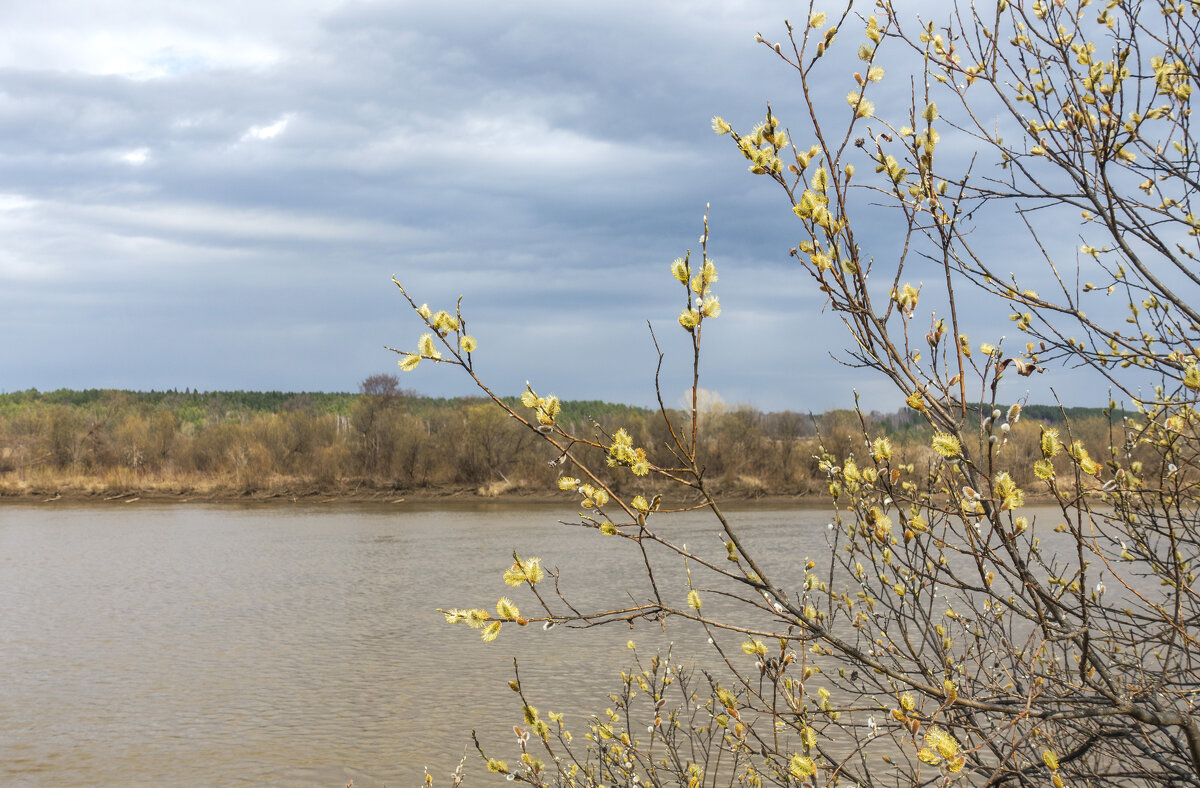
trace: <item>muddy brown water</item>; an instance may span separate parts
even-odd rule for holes
[[[436,607],[494,607],[497,597],[509,594],[528,616],[535,610],[529,592],[503,585],[513,550],[562,569],[562,589],[582,605],[625,604],[645,591],[641,557],[629,542],[556,522],[573,514],[571,505],[489,504],[318,507],[119,504],[54,505],[0,507],[0,786],[323,786],[328,788],[419,785],[426,765],[443,786],[475,731],[503,758],[516,761],[511,726],[521,719],[519,701],[508,687],[514,657],[520,661],[523,683],[538,708],[566,713],[569,722],[603,710],[632,657],[625,644],[632,637],[644,654],[676,643],[676,653],[713,659],[705,634],[684,623],[578,629],[505,626],[497,642],[484,645],[475,630],[446,624]],[[802,581],[804,560],[824,554],[828,509],[740,506],[730,512],[749,545],[767,546],[762,563],[782,585]],[[694,513],[659,521],[658,530],[723,562],[720,527],[709,517]],[[659,581],[682,607],[686,591],[679,560],[660,555]],[[468,762],[469,786],[504,783],[486,774],[472,749]],[[719,612],[720,600],[707,595],[705,612]]]
[[[578,631],[507,626],[495,643],[485,645],[474,630],[446,625],[436,607],[492,606],[505,593],[530,613],[529,593],[505,587],[501,578],[514,550],[562,568],[564,588],[585,600],[620,602],[641,582],[641,562],[627,542],[556,523],[574,512],[566,506],[458,505],[326,508],[137,505],[9,506],[0,509],[0,786],[341,786],[419,785],[426,763],[444,785],[475,729],[512,761],[511,730],[521,711],[507,685],[517,656],[525,685],[542,708],[581,715],[603,710],[630,660],[627,639],[655,648],[682,639],[681,650],[702,651],[704,635],[683,629],[609,627]],[[780,540],[797,559],[824,545],[822,509],[741,509],[736,515],[755,539]],[[673,538],[720,547],[717,526],[709,519],[689,514],[670,526]],[[473,784],[491,784],[473,751],[468,762]]]

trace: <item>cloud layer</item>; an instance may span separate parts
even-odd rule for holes
[[[727,400],[776,409],[820,410],[844,403],[856,385],[872,407],[895,409],[899,398],[827,358],[845,343],[838,324],[787,254],[796,226],[776,190],[748,175],[738,154],[708,129],[714,113],[748,128],[772,99],[778,115],[800,110],[798,83],[752,36],[782,32],[777,6],[771,2],[457,4],[452,13],[432,3],[314,2],[105,5],[104,14],[63,2],[26,5],[12,17],[0,57],[0,320],[9,340],[0,349],[3,389],[70,387],[353,390],[364,376],[395,367],[383,345],[412,346],[421,328],[388,281],[394,273],[419,300],[449,309],[459,295],[480,345],[478,364],[500,393],[519,393],[526,379],[563,397],[651,403],[655,358],[646,323],[651,320],[668,355],[664,385],[670,403],[687,387],[687,355],[668,263],[697,244],[705,203],[712,203],[711,252],[720,265],[723,315],[708,334],[710,375],[701,383]],[[430,394],[470,393],[454,370],[421,368],[403,383]]]

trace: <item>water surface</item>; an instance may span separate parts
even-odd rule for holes
[[[628,542],[557,524],[570,506],[364,506],[351,509],[140,505],[0,507],[0,780],[4,786],[341,786],[417,785],[427,763],[441,784],[460,758],[474,728],[512,760],[511,729],[521,712],[507,684],[518,657],[525,685],[541,708],[579,714],[602,710],[631,656],[624,644],[630,637],[651,648],[683,640],[683,651],[703,651],[703,635],[686,627],[612,627],[575,631],[506,626],[497,643],[483,644],[474,630],[446,625],[436,607],[493,606],[498,596],[509,593],[528,615],[533,608],[526,591],[506,588],[501,579],[514,550],[562,568],[564,589],[581,601],[627,601],[626,588],[643,589],[641,558]],[[815,509],[746,509],[735,513],[752,540],[771,541],[778,571],[801,573],[803,557],[823,550],[826,513]],[[681,542],[705,543],[723,556],[714,522],[691,514],[663,527]],[[494,784],[470,753],[471,784]]]

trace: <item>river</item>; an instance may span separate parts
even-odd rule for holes
[[[7,786],[347,786],[413,786],[422,782],[425,764],[443,786],[475,730],[503,756],[513,761],[511,725],[520,721],[520,706],[507,684],[517,657],[525,686],[539,707],[578,716],[603,710],[631,656],[625,644],[631,637],[650,649],[681,641],[681,652],[703,652],[703,635],[689,627],[617,626],[578,630],[505,627],[496,643],[484,644],[475,630],[446,624],[436,607],[493,606],[502,594],[531,610],[529,592],[503,585],[513,550],[562,569],[563,588],[577,599],[620,601],[642,582],[641,559],[629,542],[556,522],[574,511],[564,506],[476,505],[326,507],[153,505],[139,503],[101,506],[7,505],[0,510],[0,784]],[[734,513],[753,541],[770,541],[782,568],[823,551],[825,510],[744,508]],[[679,541],[710,544],[723,556],[717,525],[694,513],[665,525]],[[497,784],[470,751],[468,785]]]

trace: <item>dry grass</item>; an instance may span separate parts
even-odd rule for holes
[[[476,492],[479,496],[493,498],[511,492],[519,486],[506,478],[501,480],[493,481],[479,487]]]

